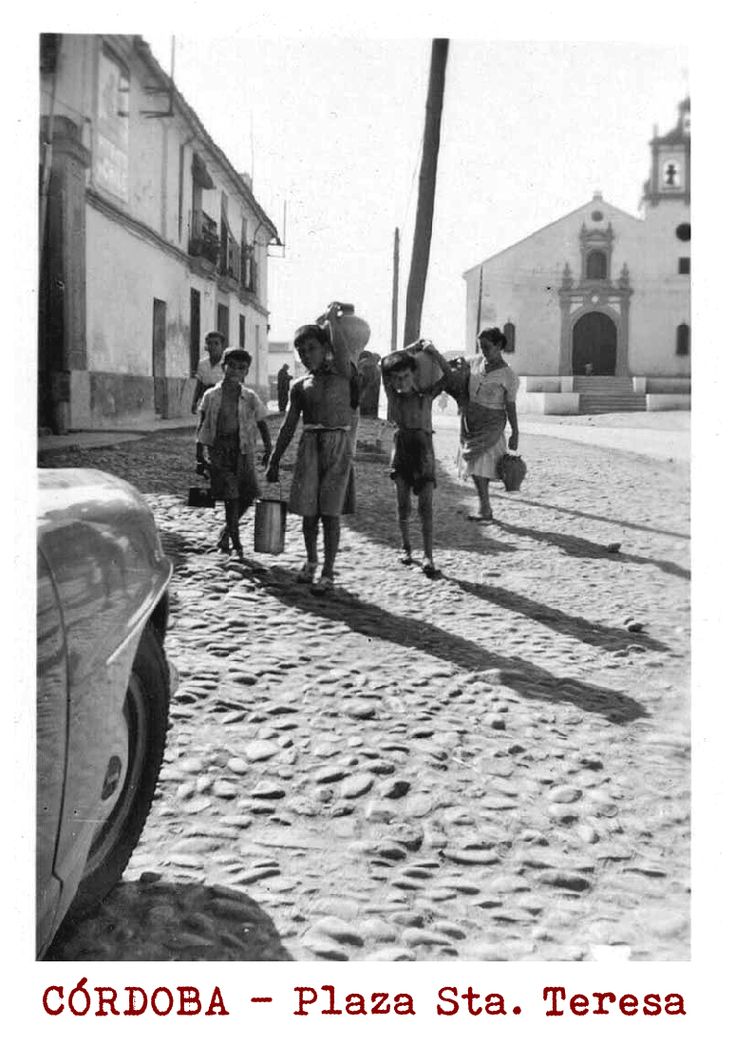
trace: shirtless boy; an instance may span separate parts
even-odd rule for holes
[[[383,358],[381,365],[384,384],[388,399],[389,415],[397,425],[391,462],[391,475],[396,487],[398,520],[403,549],[401,562],[409,566],[413,561],[410,537],[411,493],[416,493],[422,532],[423,552],[422,570],[430,578],[437,574],[433,559],[433,489],[436,484],[432,429],[432,400],[442,392],[449,365],[431,342],[421,341]],[[435,360],[441,370],[443,376],[428,387],[421,387],[417,378],[417,363],[415,355],[418,350]]]
[[[301,327],[295,332],[294,345],[309,373],[292,384],[288,411],[278,435],[266,474],[267,482],[278,482],[280,460],[291,441],[300,417],[303,421],[303,430],[297,453],[289,502],[289,511],[302,516],[306,561],[297,577],[298,582],[311,584],[311,589],[316,595],[328,592],[334,588],[334,567],[340,540],[340,515],[354,512],[353,441],[351,435],[355,413],[352,394],[354,371],[338,321],[339,305],[335,303],[327,309],[325,326],[310,324]],[[319,580],[315,579],[318,566],[317,544],[320,518],[322,522],[324,545],[324,561]]]

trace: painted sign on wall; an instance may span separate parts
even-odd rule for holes
[[[128,110],[129,80],[126,70],[104,50],[100,53],[97,106],[97,137],[94,162],[95,180],[98,186],[125,201],[128,197]]]

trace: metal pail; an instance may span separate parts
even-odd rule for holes
[[[255,505],[254,540],[254,550],[261,553],[272,554],[280,554],[284,551],[287,514],[287,502],[283,500],[274,498],[265,498],[256,500]]]

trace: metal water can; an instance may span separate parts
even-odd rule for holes
[[[255,501],[254,540],[254,552],[277,555],[284,552],[287,516],[287,501],[277,498],[262,498]]]

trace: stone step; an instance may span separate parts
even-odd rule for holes
[[[647,408],[646,398],[644,394],[632,394],[581,394],[579,401],[579,414],[592,414],[643,411]]]
[[[611,392],[633,394],[633,388],[632,377],[596,376],[574,376],[573,389],[582,393],[591,392]]]

